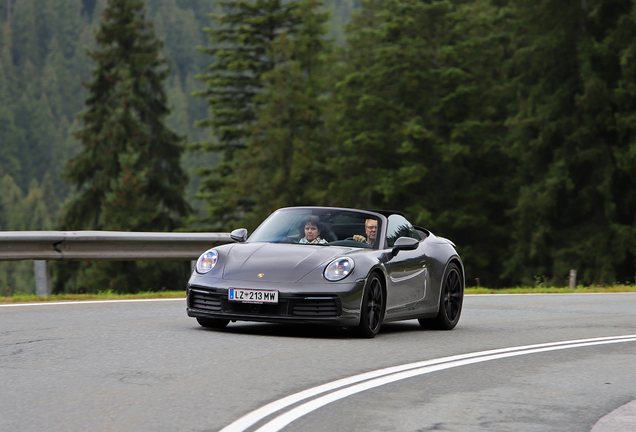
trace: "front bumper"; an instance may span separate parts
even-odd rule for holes
[[[313,284],[300,286],[296,284],[259,284],[235,282],[229,283],[221,279],[206,280],[203,284],[201,278],[193,278],[187,286],[187,316],[247,321],[286,323],[294,322],[352,327],[358,325],[360,317],[360,306],[365,279],[361,279],[350,283]],[[278,304],[258,304],[229,301],[227,292],[230,287],[250,289],[274,289],[279,291]]]

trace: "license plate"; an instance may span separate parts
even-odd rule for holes
[[[246,303],[254,303],[258,304],[269,303],[278,303],[278,291],[270,290],[255,290],[243,289],[229,288],[229,301],[239,302]]]

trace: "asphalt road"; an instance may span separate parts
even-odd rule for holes
[[[416,320],[384,325],[376,339],[357,339],[348,331],[334,328],[251,323],[231,323],[225,331],[206,330],[186,316],[184,300],[0,307],[0,431],[215,431],[224,430],[345,431],[588,431],[603,416],[636,398],[636,338],[562,344],[505,350],[510,347],[636,334],[636,293],[626,294],[466,296],[463,315],[457,328],[451,332],[421,330]],[[412,363],[401,372],[394,370],[374,373],[383,382],[364,378],[304,399],[293,397],[286,408],[284,398],[322,385],[361,374]],[[283,409],[261,419],[256,410],[276,400]],[[245,415],[256,424],[246,428],[235,422]]]

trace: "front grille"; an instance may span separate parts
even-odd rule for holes
[[[293,315],[298,316],[311,317],[315,317],[338,316],[338,304],[334,298],[306,298],[294,301],[293,311]]]
[[[222,310],[220,294],[192,289],[191,288],[189,299],[189,307],[194,309],[198,309],[213,312],[217,312]]]

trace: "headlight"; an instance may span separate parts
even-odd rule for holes
[[[339,258],[333,261],[325,268],[324,275],[325,279],[332,281],[337,281],[341,280],[345,278],[353,271],[354,267],[354,261],[350,258],[347,257],[343,258]]]
[[[196,267],[196,271],[201,274],[204,274],[210,271],[215,266],[218,261],[219,255],[216,250],[209,250],[200,256],[197,262]]]

